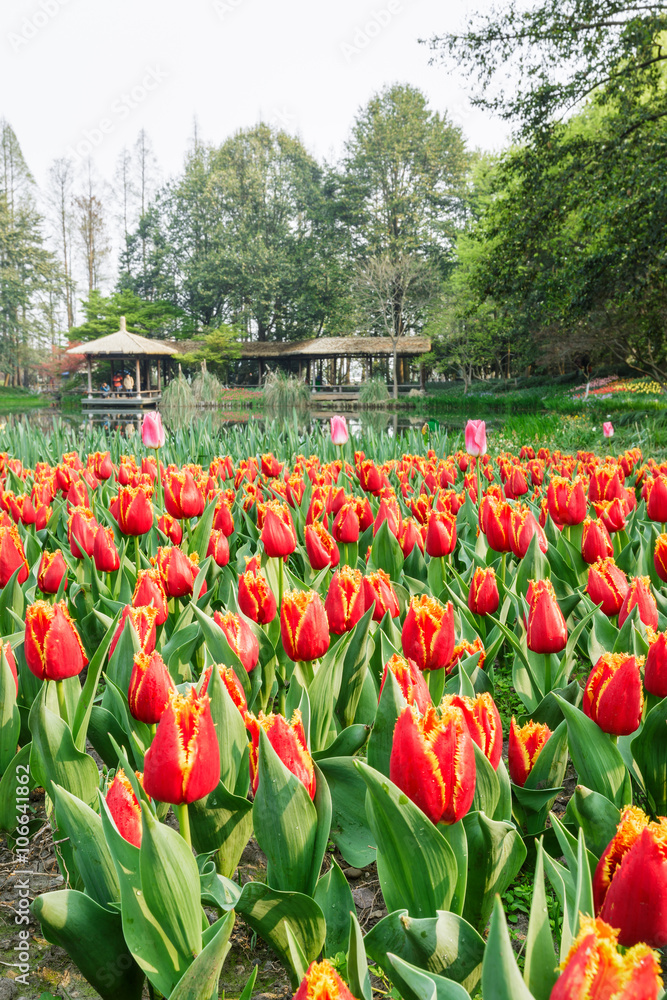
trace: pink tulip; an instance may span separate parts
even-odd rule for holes
[[[605,438],[610,438],[614,436],[614,431],[613,424],[609,421],[603,423],[603,434]]]
[[[161,415],[157,412],[150,411],[144,414],[142,426],[142,441],[144,446],[155,449],[163,447],[165,443],[165,432],[162,424]]]
[[[348,440],[349,436],[345,416],[336,415],[331,418],[331,437],[333,445],[344,445]]]
[[[485,422],[482,420],[468,420],[465,430],[465,444],[466,452],[472,456],[480,456],[485,455],[487,451],[486,430]]]

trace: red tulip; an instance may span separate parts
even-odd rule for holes
[[[542,528],[538,523],[528,507],[520,507],[511,510],[510,517],[510,531],[509,538],[511,550],[516,557],[520,559],[525,556],[534,534],[538,536],[538,544],[541,551],[545,554],[548,548],[547,539]]]
[[[170,694],[175,688],[167,667],[159,653],[154,649],[150,654],[142,651],[135,653],[128,694],[128,701],[131,714],[136,719],[152,726],[159,721],[168,704]]]
[[[144,787],[151,798],[177,805],[188,804],[207,795],[217,787],[220,779],[220,761],[218,741],[210,710],[209,695],[198,695],[191,687],[185,696],[172,692],[167,706],[159,721],[157,732],[144,758]]]
[[[229,550],[229,544],[227,538],[222,530],[212,529],[209,539],[206,555],[213,556],[214,560],[218,566],[223,567],[228,564],[230,555]]]
[[[52,605],[45,601],[39,600],[28,607],[25,614],[25,628],[24,651],[27,666],[35,676],[41,679],[58,681],[79,674],[88,662],[81,640],[64,601]]]
[[[483,568],[479,567],[475,570],[471,580],[468,598],[468,607],[473,613],[481,615],[492,614],[497,611],[499,604],[499,594],[493,567]]]
[[[667,533],[662,533],[657,537],[654,553],[654,564],[657,575],[663,582],[667,582]]]
[[[452,824],[461,819],[469,810],[474,796],[476,775],[474,747],[461,710],[451,706],[429,707],[422,718],[413,706],[408,705],[399,716],[394,730],[390,760],[390,778],[426,815],[434,823]]]
[[[480,508],[480,525],[485,532],[489,547],[496,552],[502,553],[511,551],[511,519],[512,509],[509,504],[490,495],[482,513]]]
[[[519,728],[512,716],[509,735],[508,764],[510,777],[513,783],[523,787],[542,749],[552,734],[551,729],[545,724],[531,721]]]
[[[222,530],[228,538],[234,533],[234,522],[229,503],[223,493],[219,498],[216,504],[214,514],[213,527],[217,530]]]
[[[136,847],[140,849],[142,837],[142,830],[141,807],[133,788],[123,769],[119,768],[116,772],[115,776],[107,791],[105,798],[106,804],[117,828],[122,837]]]
[[[342,504],[335,517],[332,527],[332,534],[335,540],[343,544],[352,544],[359,540],[360,528],[360,523],[357,510],[356,498],[349,498]]]
[[[380,697],[389,672],[393,674],[408,705],[414,705],[422,716],[433,702],[423,674],[414,660],[394,654],[389,661],[385,664],[380,689]]]
[[[311,567],[318,572],[326,567],[336,567],[340,561],[340,555],[337,544],[320,521],[306,525],[304,533],[306,548]]]
[[[530,587],[528,595],[529,607],[527,627],[527,644],[529,649],[534,652],[543,654],[558,653],[566,647],[568,635],[566,623],[557,601],[550,581],[544,580],[530,581]]]
[[[425,551],[432,557],[444,557],[455,550],[457,538],[456,517],[448,511],[432,510],[428,518],[425,542]]]
[[[423,554],[425,550],[425,537],[419,524],[414,518],[404,518],[398,538],[404,558],[408,558],[416,544]]]
[[[620,944],[628,948],[642,942],[652,947],[661,948],[667,945],[667,818],[660,816],[656,822],[649,822],[639,809],[628,807],[623,812],[616,834],[600,858],[593,881],[595,907],[601,918],[617,929]]]
[[[421,670],[435,670],[444,668],[450,661],[455,644],[453,604],[449,602],[444,608],[436,599],[426,595],[411,598],[407,614],[402,629],[402,648],[405,656],[414,660]]]
[[[556,523],[564,525],[573,525],[581,523],[586,515],[587,503],[582,480],[578,476],[574,481],[558,476],[553,476],[550,481],[547,490],[547,499],[549,514]]]
[[[110,661],[124,628],[126,620],[130,619],[132,627],[139,641],[140,650],[149,654],[155,649],[156,637],[156,622],[158,611],[153,607],[144,606],[136,607],[126,605],[119,620],[117,628],[110,645],[108,656]]]
[[[473,698],[459,695],[447,696],[445,700],[448,704],[458,708],[462,711],[467,728],[473,741],[483,752],[495,770],[498,768],[502,754],[503,742],[502,725],[499,712],[493,698],[487,691]]]
[[[68,510],[74,507],[81,507],[86,509],[90,509],[90,501],[86,484],[83,480],[78,480],[72,482],[67,493],[66,499]]]
[[[158,611],[155,621],[156,627],[167,621],[168,615],[168,609],[167,596],[158,569],[151,568],[139,570],[131,604],[134,608],[151,605]]]
[[[400,510],[397,500],[391,497],[388,498],[383,496],[380,501],[379,509],[374,522],[373,533],[374,538],[383,522],[387,521],[389,530],[398,538],[402,522]]]
[[[68,519],[68,539],[72,555],[78,559],[83,558],[83,551],[89,556],[93,555],[95,536],[98,526],[92,511],[84,507],[77,506],[71,508]]]
[[[67,585],[67,566],[60,550],[52,553],[43,549],[38,571],[37,583],[39,588],[43,593],[55,594],[58,592],[63,576],[65,579],[65,589]]]
[[[18,695],[19,684],[18,683],[18,675],[15,657],[11,645],[9,641],[6,641],[2,647],[4,653],[15,683],[16,693]]]
[[[585,589],[594,604],[601,604],[601,611],[608,616],[617,615],[622,606],[629,587],[625,573],[615,564],[612,557],[601,559],[589,567],[587,584]]]
[[[93,550],[93,555],[96,568],[100,572],[114,572],[119,569],[120,565],[119,555],[115,544],[113,530],[102,526],[98,526],[95,535]]]
[[[192,473],[186,469],[178,471],[169,468],[165,477],[164,490],[165,508],[170,515],[178,520],[201,516],[205,506],[205,500],[202,492],[195,482]]]
[[[650,644],[646,660],[644,679],[644,685],[647,692],[661,698],[667,697],[667,632],[660,632]]]
[[[613,546],[607,529],[601,520],[596,520],[586,517],[583,523],[581,550],[583,558],[587,563],[592,564],[598,560],[613,556]]]
[[[248,565],[246,572],[239,576],[238,600],[240,609],[246,616],[259,624],[267,624],[275,618],[277,610],[275,597],[269,587],[266,578],[262,573]]]
[[[169,514],[163,514],[158,520],[157,525],[158,529],[175,545],[180,545],[183,535],[183,530],[180,522]]]
[[[598,517],[610,534],[624,529],[626,525],[626,516],[629,510],[628,506],[625,500],[620,498],[615,498],[612,500],[594,502],[592,505]]]
[[[391,580],[386,572],[380,569],[375,572],[367,574],[363,579],[364,611],[374,605],[373,620],[379,622],[388,611],[392,619],[400,614],[398,600],[391,584]]]
[[[195,553],[187,557],[179,547],[158,547],[156,562],[165,591],[168,597],[173,598],[192,594],[195,580],[198,573],[198,567]],[[205,592],[206,584],[204,583],[200,594],[195,595],[196,600]]]
[[[297,539],[291,514],[287,505],[275,500],[263,504],[263,519],[261,531],[261,539],[266,555],[270,558],[283,558],[295,551]]]
[[[242,685],[232,668],[218,663],[217,668],[219,675],[229,694],[232,700],[238,709],[244,721],[247,713],[248,708],[245,693]],[[212,672],[215,666],[208,666],[204,672],[200,694],[206,694],[210,683]]]
[[[356,468],[361,488],[366,492],[374,495],[378,495],[384,484],[384,477],[382,471],[369,459],[360,461]]]
[[[651,520],[664,523],[667,522],[667,476],[663,475],[658,475],[653,480],[649,480],[649,485],[647,501],[647,515]]]
[[[634,607],[637,607],[640,620],[646,625],[656,630],[658,626],[658,614],[656,601],[651,591],[651,585],[649,577],[635,577],[631,579],[618,616],[618,624],[620,629]]]
[[[604,653],[598,660],[589,675],[584,691],[582,707],[585,715],[593,720],[603,732],[617,736],[629,735],[637,730],[641,720],[643,708],[643,696],[639,665],[636,657],[620,653]]]
[[[623,954],[618,951],[619,932],[600,919],[594,919],[581,915],[580,920],[580,932],[571,947],[559,976],[550,995],[550,1000],[657,1000],[662,985],[659,957],[646,944],[639,944]]]
[[[483,668],[485,653],[483,644],[481,639],[478,635],[473,642],[463,639],[459,643],[454,646],[453,652],[451,657],[445,668],[447,676],[451,673],[456,665],[462,658],[472,656],[479,652],[480,656],[478,662],[479,669]]]
[[[286,768],[300,780],[313,800],[316,792],[316,778],[313,762],[308,749],[300,712],[296,709],[290,722],[280,715],[260,713],[259,717],[248,715],[245,723],[251,735],[250,754],[250,772],[252,793],[256,795],[259,782],[258,761],[260,729],[263,729],[270,743]]]
[[[362,572],[345,565],[333,575],[329,585],[325,602],[325,608],[331,631],[339,635],[349,631],[353,628],[363,615],[365,610],[365,603]]]
[[[269,478],[274,478],[279,476],[285,464],[278,461],[272,453],[271,453],[261,455],[261,470],[263,475]]]
[[[150,499],[151,490],[140,486],[135,487],[127,486],[119,490],[118,498],[117,521],[122,534],[130,536],[139,536],[149,532],[153,524],[153,506]]]
[[[328,961],[325,959],[320,962],[311,962],[294,996],[294,1000],[353,1000],[353,995],[348,987]]]
[[[592,470],[588,492],[590,501],[606,501],[624,497],[624,490],[620,470],[614,465],[606,464]]]
[[[229,611],[223,614],[215,610],[213,617],[215,622],[223,631],[231,649],[239,658],[248,673],[254,669],[257,664],[259,656],[259,642],[249,626],[241,616]]]
[[[324,605],[319,595],[314,591],[302,591],[295,590],[284,593],[280,613],[281,637],[285,652],[292,661],[310,661],[321,658],[328,649],[330,642],[328,620]]]

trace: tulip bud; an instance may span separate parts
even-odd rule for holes
[[[224,532],[220,530],[212,529],[209,539],[206,555],[213,556],[214,560],[218,566],[223,567],[228,564],[230,555],[229,550],[229,544]]]
[[[414,705],[422,716],[433,702],[425,679],[414,660],[394,654],[389,661],[385,664],[380,689],[381,696],[388,673],[392,673],[395,678],[408,705]]]
[[[388,575],[385,571],[380,569],[375,572],[367,574],[363,579],[364,611],[374,605],[373,620],[379,623],[388,611],[392,619],[400,614],[398,600]]]
[[[651,644],[647,653],[644,678],[644,686],[647,692],[661,698],[667,697],[667,632],[659,632]]]
[[[219,498],[216,505],[214,513],[213,527],[217,530],[222,530],[228,538],[234,533],[234,522],[229,503],[223,493]]]
[[[657,575],[663,582],[667,582],[667,533],[662,533],[657,537],[654,553],[654,564]]]
[[[398,538],[404,558],[406,558],[411,554],[416,544],[423,554],[425,550],[425,540],[424,535],[420,526],[416,520],[412,518],[404,518]]]
[[[136,608],[151,605],[157,610],[155,625],[159,626],[168,620],[168,609],[167,596],[162,583],[159,571],[155,568],[139,570],[131,605]]]
[[[145,447],[156,449],[163,447],[165,443],[165,433],[160,413],[156,411],[150,411],[144,414],[143,418],[141,431],[142,435],[142,442]]]
[[[468,598],[468,607],[473,613],[481,615],[492,614],[497,611],[499,604],[499,594],[493,567],[483,568],[479,567],[475,570],[471,580]]]
[[[426,815],[434,823],[454,824],[469,811],[474,796],[476,773],[474,747],[461,710],[451,706],[429,707],[422,718],[413,706],[408,705],[399,716],[394,730],[390,760],[390,778]]]
[[[450,661],[455,644],[453,604],[449,602],[444,608],[436,599],[426,595],[411,597],[407,614],[402,629],[402,648],[405,656],[414,660],[421,670],[435,670],[444,668]]]
[[[296,709],[290,722],[280,715],[260,713],[259,717],[248,715],[246,719],[246,726],[251,735],[250,754],[249,761],[252,793],[256,796],[259,782],[258,761],[260,728],[263,729],[270,743],[285,767],[301,781],[313,800],[316,790],[316,778],[313,762],[307,747],[307,743],[300,712]]]
[[[281,637],[285,652],[292,661],[311,661],[322,657],[329,647],[330,641],[328,620],[324,605],[319,595],[314,591],[302,591],[295,590],[284,593],[280,613]]]
[[[360,523],[357,511],[356,498],[348,498],[340,507],[335,517],[332,527],[332,534],[335,540],[343,544],[352,544],[358,541],[360,530]]]
[[[215,622],[223,631],[231,649],[238,657],[248,673],[252,671],[257,664],[259,656],[259,643],[255,635],[242,617],[230,611],[223,614],[215,610],[213,617]]]
[[[618,938],[621,945],[628,948],[642,941],[652,947],[661,948],[667,945],[667,912],[664,901],[667,890],[667,818],[660,816],[656,822],[648,822],[648,818],[637,807],[628,807],[623,811],[615,836],[602,854],[593,878],[594,904],[602,919],[618,929]]]
[[[178,520],[201,516],[204,510],[205,502],[203,494],[195,482],[192,473],[186,469],[176,471],[170,468],[165,476],[164,489],[165,508],[170,515]]]
[[[139,536],[149,532],[153,524],[153,506],[150,499],[151,490],[147,488],[127,486],[119,489],[117,515],[117,521],[122,534],[130,536]]]
[[[616,498],[606,501],[597,501],[592,504],[599,519],[610,534],[624,529],[626,525],[626,516],[629,510],[626,501],[620,498]]]
[[[363,615],[365,610],[365,602],[363,586],[363,579],[361,571],[346,565],[335,573],[330,582],[325,602],[325,608],[331,631],[339,635],[349,631],[353,628]]]
[[[527,626],[527,644],[529,649],[536,653],[546,654],[557,653],[566,648],[568,635],[566,623],[557,601],[552,584],[547,580],[530,581],[528,596],[529,608]]]
[[[659,957],[646,944],[638,944],[623,954],[618,950],[619,932],[601,919],[595,919],[580,915],[580,932],[572,945],[550,996],[550,1000],[592,1000],[593,996],[599,1000],[657,1000],[662,986]]]
[[[98,526],[95,535],[93,550],[93,555],[96,568],[99,572],[114,572],[119,569],[120,565],[119,555],[115,544],[113,532],[111,528],[107,528],[103,526]]]
[[[131,625],[139,641],[140,650],[148,654],[154,650],[156,641],[156,629],[155,625],[158,613],[157,608],[144,606],[134,607],[126,605],[122,613],[115,633],[110,644],[108,656],[110,661],[124,628],[127,618],[131,620]]]
[[[263,504],[263,519],[261,531],[261,541],[267,556],[271,558],[284,558],[293,552],[296,547],[296,535],[291,514],[287,505],[275,500]]]
[[[33,674],[40,679],[58,681],[79,674],[88,662],[81,640],[64,601],[52,605],[45,601],[39,600],[28,607],[25,614],[25,629],[24,652],[27,665]]]
[[[122,837],[136,847],[140,849],[142,837],[142,830],[141,807],[133,788],[123,769],[119,768],[105,796],[106,804],[117,828]],[[141,777],[137,771],[137,779]]]
[[[245,572],[239,576],[238,598],[240,610],[249,618],[259,624],[267,624],[275,618],[277,610],[275,597],[270,589],[265,576],[256,569],[251,570],[249,564]]]
[[[398,537],[402,523],[402,519],[399,506],[395,498],[387,498],[383,496],[380,502],[379,508],[374,522],[373,531],[374,538],[384,521],[387,521],[389,529],[394,536]]]
[[[589,568],[586,588],[586,592],[595,604],[601,604],[601,611],[608,616],[617,615],[622,606],[629,587],[625,573],[615,564],[612,557],[604,559],[600,559]]]
[[[479,652],[480,656],[478,662],[479,669],[483,669],[485,654],[484,647],[481,639],[478,635],[473,642],[462,638],[460,642],[454,646],[451,658],[445,667],[446,674],[448,675],[452,673],[456,665],[462,658],[472,656]]]
[[[186,696],[171,692],[168,704],[160,719],[156,734],[144,758],[144,787],[151,798],[177,805],[188,804],[207,795],[216,788],[220,779],[220,765],[219,746],[211,714],[209,695],[197,695],[194,688],[190,688]]]
[[[584,691],[582,707],[585,715],[593,720],[603,732],[617,736],[629,735],[638,729],[643,711],[643,696],[639,665],[644,659],[619,653],[604,653],[598,660],[589,675]]]
[[[178,520],[167,514],[163,514],[158,520],[157,525],[158,529],[175,545],[180,545],[183,535],[183,530]]]
[[[428,518],[425,541],[425,550],[429,556],[437,558],[444,557],[455,550],[457,538],[456,517],[447,511],[432,510]]]
[[[665,523],[667,520],[667,476],[663,475],[658,475],[653,480],[649,480],[649,485],[646,509],[648,518],[657,522]]]
[[[177,546],[158,548],[156,562],[165,592],[169,598],[180,597],[192,594],[194,584],[198,571],[198,566],[196,560],[196,553],[189,557]],[[200,598],[201,594],[197,594],[194,599]],[[205,592],[205,583],[201,593]]]
[[[531,721],[527,723],[522,727],[518,727],[513,716],[510,727],[508,757],[509,774],[513,783],[523,787],[542,749],[552,734],[547,725]]]
[[[365,459],[358,463],[356,469],[361,487],[366,492],[374,495],[378,495],[384,484],[384,477],[382,471],[369,459]]]
[[[218,663],[217,668],[219,675],[229,694],[232,700],[238,709],[244,721],[248,710],[247,701],[243,687],[232,668]],[[216,666],[208,666],[204,672],[200,693],[205,694],[207,693],[212,673]]]
[[[634,607],[638,608],[639,617],[645,626],[649,626],[655,630],[658,628],[658,614],[656,601],[651,591],[650,577],[633,577],[631,580],[618,615],[618,624],[620,629]]]
[[[11,645],[9,641],[6,641],[2,647],[4,653],[14,680],[16,689],[16,694],[18,695],[19,684],[18,683],[18,675],[15,657]]]
[[[104,452],[96,452],[88,456],[87,465],[93,472],[97,479],[101,481],[109,479],[113,473],[113,466],[109,450]]]
[[[624,497],[624,487],[621,480],[620,470],[615,466],[606,464],[592,470],[588,492],[590,501],[607,501]]]
[[[340,561],[340,553],[334,540],[321,522],[317,521],[306,526],[304,531],[306,548],[311,567],[318,571],[330,566],[335,567]]]
[[[158,651],[154,650],[150,654],[143,652],[135,653],[128,694],[128,701],[131,714],[136,719],[152,726],[159,721],[169,701],[170,692],[174,690],[174,684],[164,661]]]
[[[98,526],[97,522],[92,512],[86,508],[78,506],[71,508],[68,519],[68,539],[72,555],[78,559],[83,558],[83,551],[89,556],[93,555],[95,536]]]
[[[547,490],[547,499],[549,514],[556,523],[564,525],[573,525],[581,523],[586,515],[587,503],[582,480],[578,476],[574,481],[558,476],[553,476],[550,481]]]
[[[39,566],[37,582],[39,588],[43,593],[54,594],[58,592],[63,576],[65,579],[65,588],[67,585],[67,567],[61,551],[59,550],[53,553],[43,550]]]
[[[511,551],[511,519],[512,509],[508,503],[493,496],[489,496],[483,510],[480,510],[480,525],[485,532],[489,547],[496,552],[502,553]]]
[[[345,416],[340,415],[336,415],[331,418],[330,422],[331,440],[334,445],[344,445],[348,440],[349,435]]]
[[[511,550],[516,557],[520,559],[525,556],[534,534],[538,535],[538,544],[541,551],[545,554],[548,548],[547,539],[542,528],[537,522],[529,508],[525,507],[511,509],[510,518],[510,532],[509,539]]]
[[[592,564],[598,560],[613,556],[613,546],[607,529],[601,520],[596,520],[586,517],[583,523],[582,538],[582,556],[587,563]]]
[[[465,447],[468,454],[475,457],[485,455],[487,450],[486,428],[485,421],[481,420],[468,420],[465,430]]]
[[[510,470],[504,484],[505,493],[508,499],[513,500],[518,499],[527,493],[529,489],[523,469],[517,465],[513,465]]]
[[[490,693],[484,692],[474,698],[458,695],[446,696],[444,702],[460,709],[473,742],[480,748],[496,771],[502,755],[503,741],[502,725],[498,709]]]

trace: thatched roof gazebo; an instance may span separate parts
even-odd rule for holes
[[[119,331],[69,349],[66,353],[86,356],[88,385],[87,405],[120,406],[138,408],[155,406],[161,397],[162,377],[161,364],[164,359],[172,357],[178,353],[178,349],[161,341],[140,336],[127,330],[125,317],[121,315]],[[109,392],[92,388],[92,364],[95,359],[110,361],[112,386]],[[151,370],[154,362],[156,366],[156,385],[152,386]],[[134,362],[134,376],[132,376],[132,362]],[[127,373],[123,381],[123,370]]]

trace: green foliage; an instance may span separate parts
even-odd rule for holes
[[[93,291],[87,300],[81,302],[86,320],[81,324],[72,328],[68,334],[70,340],[79,341],[89,341],[116,332],[119,328],[121,316],[125,316],[128,330],[145,337],[177,337],[187,333],[187,324],[184,320],[183,311],[168,301],[146,301],[132,291],[125,289],[105,296],[97,290]]]
[[[264,403],[269,407],[279,409],[289,409],[308,406],[310,399],[310,388],[302,379],[287,373],[280,369],[276,369],[268,374],[265,381],[263,392]]]
[[[388,401],[389,395],[385,379],[381,378],[373,378],[362,385],[359,391],[359,402],[362,407],[368,407],[382,405]]]

